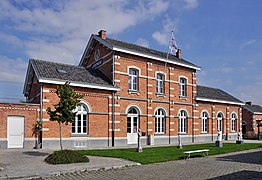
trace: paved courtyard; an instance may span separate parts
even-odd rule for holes
[[[232,153],[228,155],[222,155],[205,158],[192,158],[189,160],[185,160],[162,163],[157,164],[145,165],[123,168],[119,169],[115,169],[96,171],[85,172],[79,173],[70,173],[58,176],[47,177],[44,179],[143,179],[190,179],[194,180],[201,179],[239,179],[237,180],[246,179],[262,179],[262,150],[253,150],[242,153]]]
[[[195,179],[193,180],[202,179],[262,179],[262,149],[261,149],[223,155],[197,158],[192,158],[189,160],[182,160],[155,164],[126,167],[124,166],[136,165],[136,163],[120,159],[97,157],[90,157],[90,162],[86,163],[63,165],[49,165],[44,162],[44,158],[51,152],[41,151],[6,150],[0,150],[0,179],[5,179],[9,178],[14,179],[29,178],[52,179],[143,179]]]

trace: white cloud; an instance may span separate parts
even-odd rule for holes
[[[149,42],[147,40],[143,38],[139,38],[135,43],[141,46],[148,47],[149,47]]]
[[[120,0],[97,1],[89,0],[71,0],[63,2],[52,1],[52,4],[44,4],[44,1],[34,1],[33,5],[26,1],[4,1],[0,1],[0,19],[10,19],[9,25],[13,27],[16,32],[24,34],[23,40],[25,51],[30,58],[48,59],[63,62],[76,64],[78,61],[91,34],[98,32],[101,28],[107,30],[108,34],[113,34],[121,32],[126,29],[144,21],[150,21],[167,10],[169,3],[165,1],[139,1],[131,6],[128,1]],[[4,37],[14,42],[19,40],[15,34]]]
[[[198,7],[198,0],[184,0],[185,4],[185,6],[184,7],[189,10],[194,9]]]
[[[245,42],[244,42],[240,45],[240,49],[242,49],[246,48],[246,47],[256,43],[257,40],[253,39],[249,40]]]
[[[153,39],[155,39],[160,45],[164,45],[168,46],[170,42],[171,33],[172,29],[175,33],[176,30],[175,23],[176,22],[171,19],[167,15],[163,21],[163,28],[161,30],[155,31],[152,35]]]
[[[19,82],[23,82],[24,80],[27,66],[27,62],[25,62],[21,59],[12,59],[2,56],[0,56],[0,65],[1,63],[0,70],[0,80],[3,81]]]

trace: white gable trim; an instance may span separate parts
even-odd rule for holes
[[[180,66],[187,67],[192,69],[201,70],[201,69],[202,68],[193,66],[182,64],[184,63],[175,62],[171,60],[169,60],[165,58],[160,58],[153,56],[145,54],[144,54],[137,52],[124,49],[123,49],[119,47],[113,47],[113,50],[116,51],[127,53],[143,57],[152,59],[157,60],[164,62],[167,62],[171,64],[175,64]]]
[[[95,85],[82,83],[78,83],[70,82],[70,86],[81,87],[96,89],[107,90],[113,91],[117,91],[120,89],[118,88],[110,87]],[[68,82],[66,81],[60,81],[56,80],[44,79],[39,79],[40,84],[41,83],[56,84],[61,85],[66,83],[64,82]]]
[[[246,105],[243,103],[239,103],[230,101],[218,100],[213,99],[203,98],[196,97],[197,102],[198,101],[213,102],[227,104],[242,105]]]

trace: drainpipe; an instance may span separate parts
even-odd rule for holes
[[[115,122],[114,111],[115,97],[115,93],[116,92],[112,91],[112,147],[114,147],[115,143],[115,131],[114,133],[115,129],[115,125],[114,120]],[[115,63],[114,58],[114,53],[113,51],[112,58],[112,82],[113,86],[115,86],[114,77],[114,68],[115,70],[114,65],[114,61]]]
[[[43,106],[42,101],[43,103],[43,86],[41,82],[40,87],[40,121],[42,124],[43,114]],[[41,145],[41,149],[42,147],[42,129],[40,132],[39,138],[38,136],[39,140],[39,141]]]

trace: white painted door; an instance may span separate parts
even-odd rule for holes
[[[24,138],[24,118],[22,117],[15,116],[11,116],[9,117],[8,118],[8,129],[7,133],[8,141],[8,148],[23,148]]]
[[[127,119],[127,144],[137,144],[138,140],[137,129],[138,131],[138,116],[134,115],[136,116],[128,116]]]

